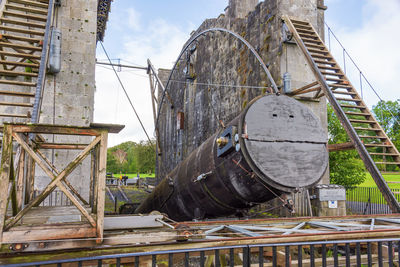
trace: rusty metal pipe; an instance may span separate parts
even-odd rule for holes
[[[266,95],[252,101],[242,113],[229,123],[226,129],[213,135],[194,151],[170,173],[161,182],[140,206],[136,209],[135,213],[148,213],[155,210],[165,213],[171,218],[179,221],[219,217],[235,214],[272,199],[278,196],[283,192],[291,192],[301,187],[308,187],[318,182],[327,168],[328,156],[326,148],[327,137],[320,125],[318,120],[309,109],[295,100],[286,96]]]

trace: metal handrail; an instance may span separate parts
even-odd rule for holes
[[[39,70],[36,89],[35,94],[34,105],[32,113],[31,122],[34,123],[39,123],[40,111],[41,107],[44,88],[45,84],[45,80],[47,67],[48,55],[49,55],[50,35],[52,24],[54,12],[54,0],[49,0],[49,4],[46,24],[45,33],[43,41],[43,46]]]

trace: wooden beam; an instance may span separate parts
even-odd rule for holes
[[[63,181],[67,186],[74,194],[75,196],[79,198],[79,199],[84,205],[88,205],[88,203],[79,193],[66,178]],[[56,175],[59,175],[60,172],[57,169],[47,158],[39,149],[35,151],[48,165],[54,171]]]
[[[36,125],[24,125],[18,124],[20,125],[13,125],[13,132],[20,133],[36,133],[49,134],[72,135],[80,135],[99,136],[100,134],[98,130],[94,130],[90,128],[86,127],[59,126],[57,125],[42,125],[44,124],[39,125],[35,124]]]
[[[75,144],[57,143],[37,143],[38,148],[45,149],[61,149],[78,150],[83,150],[89,144]]]
[[[36,153],[29,146],[21,137],[20,134],[14,132],[12,135],[17,141],[25,150],[36,162],[43,170],[52,180],[46,187],[40,195],[38,196],[31,202],[21,211],[7,223],[6,228],[8,229],[21,219],[28,211],[28,210],[42,202],[54,189],[57,186],[67,195],[74,204],[76,203],[76,199],[72,196],[72,200],[69,192],[60,182],[74,170],[79,163],[83,161],[83,160],[94,146],[100,141],[101,137],[96,137],[88,147],[84,150],[56,177],[49,168],[44,164]],[[86,218],[88,214],[80,205],[76,207],[82,212],[82,213]],[[90,221],[91,216],[88,216],[89,222],[94,223]]]
[[[356,148],[352,142],[348,142],[346,143],[332,144],[328,144],[328,152],[342,151],[347,150],[351,150]]]
[[[23,190],[25,182],[24,180],[25,174],[24,176],[25,170],[25,150],[21,149],[21,151],[18,162],[18,166],[17,171],[18,169],[17,176],[17,195],[18,211],[20,211],[22,207],[23,201],[23,195],[24,191]]]
[[[2,244],[3,228],[4,228],[8,202],[8,187],[10,179],[11,163],[12,154],[13,150],[12,141],[11,129],[8,125],[4,125],[2,151],[0,175],[0,244]]]
[[[295,95],[304,93],[303,91],[312,87],[318,85],[318,81],[315,81],[315,82],[308,84],[300,88],[294,90],[287,95]]]
[[[106,176],[107,154],[107,150],[108,132],[102,130],[101,136],[101,140],[99,146],[98,169],[99,171],[97,188],[97,243],[101,243],[103,240],[104,216],[105,191],[106,183],[105,185]]]

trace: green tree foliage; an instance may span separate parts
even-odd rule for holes
[[[336,184],[342,185],[348,188],[354,187],[362,183],[366,178],[366,170],[362,161],[355,150],[344,151],[330,152],[329,155],[330,173],[331,183]],[[336,116],[332,107],[328,103],[328,122],[329,144],[333,144],[349,142],[350,140],[347,135],[339,120]]]
[[[155,142],[148,142],[142,141],[139,143],[129,141],[120,144],[116,146],[112,147],[107,150],[107,172],[119,173],[120,171],[124,173],[154,173],[155,169],[155,160],[156,156],[155,151]],[[125,152],[126,154],[125,160],[121,163],[117,158],[118,153],[115,153],[120,150]]]
[[[372,110],[376,119],[385,131],[388,136],[399,150],[400,148],[400,98],[396,101],[380,101],[377,105],[373,106]]]

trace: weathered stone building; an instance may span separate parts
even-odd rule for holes
[[[173,109],[166,98],[163,106],[159,124],[161,156],[158,158],[157,171],[158,180],[162,179],[181,161],[208,138],[239,114],[253,98],[269,91],[270,84],[260,65],[253,54],[241,42],[225,33],[212,33],[202,37],[195,42],[178,62],[177,68],[174,72],[168,89],[172,99]],[[207,19],[194,34],[206,29],[219,27],[228,29],[240,35],[252,45],[267,65],[279,88],[283,86],[283,76],[287,71],[291,76],[292,89],[298,88],[315,81],[314,77],[302,53],[294,42],[286,42],[284,38],[285,33],[281,16],[287,15],[300,19],[310,21],[323,37],[324,23],[324,12],[326,8],[321,0],[299,0],[293,1],[267,0],[260,3],[256,0],[241,1],[237,0],[230,0],[225,13],[214,19]],[[326,106],[326,101],[324,97],[314,100],[303,97],[300,101],[311,108],[320,119],[323,127],[327,129]],[[327,173],[322,181],[328,184],[329,178]],[[160,71],[160,75],[166,80],[167,73]]]

